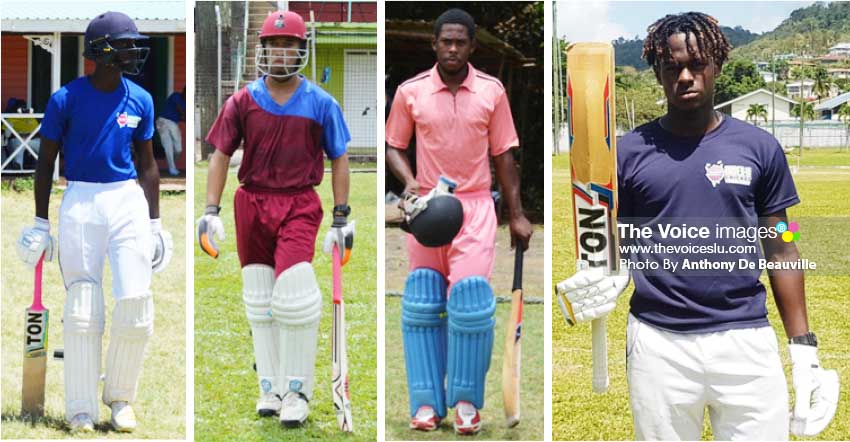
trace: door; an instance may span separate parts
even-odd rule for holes
[[[352,137],[349,148],[354,149],[360,148],[362,152],[351,152],[372,155],[376,154],[376,127],[377,121],[376,84],[376,50],[346,50],[344,56],[344,117]]]

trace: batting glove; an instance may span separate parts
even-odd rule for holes
[[[628,270],[622,268],[619,274],[605,275],[605,268],[590,268],[587,261],[579,260],[577,264],[578,271],[571,277],[561,282],[556,285],[556,292],[560,308],[568,324],[573,325],[579,322],[589,321],[603,317],[612,311],[616,306],[616,301],[625,289],[629,282],[629,275]]]
[[[170,262],[173,252],[173,241],[172,236],[169,232],[162,230],[162,225],[161,221],[158,217],[157,219],[151,219],[151,230],[154,242],[154,253],[152,261],[152,268],[154,272],[161,272]]]
[[[54,244],[54,240],[50,234],[50,225],[48,220],[36,216],[34,226],[24,229],[21,234],[17,244],[17,253],[20,259],[29,266],[34,267],[43,253],[45,261],[51,261],[53,256]]]
[[[797,436],[814,436],[823,431],[832,419],[836,411],[840,387],[836,370],[825,370],[820,367],[816,346],[797,344],[789,344],[789,350],[792,362],[792,381],[796,399],[791,416],[790,427],[791,432]]]
[[[355,230],[355,221],[348,223],[347,217],[351,209],[347,206],[338,206],[334,208],[334,220],[330,229],[327,233],[323,245],[323,253],[332,254],[333,246],[336,245],[341,254],[341,265],[345,265],[349,260],[353,246],[353,242]]]
[[[220,206],[208,206],[205,210],[205,214],[197,220],[197,239],[202,250],[213,258],[217,258],[219,254],[219,250],[213,238],[214,237],[223,242],[225,238],[224,226],[219,216]]]

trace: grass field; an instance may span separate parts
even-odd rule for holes
[[[510,303],[499,303],[495,315],[496,321],[493,352],[485,390],[485,407],[481,410],[482,430],[475,440],[543,440],[544,350],[543,329],[544,313],[542,304],[527,304],[523,305],[521,384],[521,423],[511,430],[505,426],[501,380],[505,326],[510,310]],[[440,430],[428,433],[408,430],[409,416],[406,376],[401,329],[401,297],[388,297],[385,302],[386,310],[385,336],[386,350],[386,378],[384,382],[386,406],[386,440],[469,440],[469,437],[455,435],[452,428],[453,410],[449,410],[449,418],[443,421]],[[387,291],[402,293],[408,273],[408,265],[403,232],[397,228],[386,228],[387,251],[385,277]],[[526,298],[543,298],[543,226],[537,225],[524,259],[523,287]],[[497,231],[496,258],[491,282],[496,296],[509,296],[513,277],[514,252],[510,251],[510,237],[506,226],[501,226]]]
[[[108,423],[109,409],[101,403],[100,410],[101,423],[97,425],[95,437],[99,439],[177,439],[186,437],[185,419],[186,407],[186,332],[185,325],[187,297],[185,287],[185,193],[174,193],[161,195],[160,207],[164,228],[172,233],[174,241],[174,256],[168,268],[163,272],[154,275],[152,288],[156,310],[155,332],[147,347],[145,363],[134,408],[140,427],[132,434],[112,432]],[[23,310],[32,302],[33,272],[17,259],[15,244],[21,229],[32,224],[34,209],[31,181],[23,180],[17,184],[23,191],[12,190],[5,183],[2,192],[2,309],[4,313],[2,324],[2,439],[56,439],[73,438],[66,430],[64,416],[64,387],[62,362],[49,359],[47,368],[46,417],[33,425],[20,419]],[[63,346],[62,315],[65,294],[58,264],[56,259],[44,265],[43,281],[45,306],[50,310],[48,349],[50,353]],[[111,295],[111,273],[107,264],[103,280],[106,303],[107,321],[103,353],[105,357],[114,302]],[[62,191],[54,191],[50,204],[51,231],[54,235],[58,229],[58,210],[62,195]]]
[[[338,431],[331,396],[330,376],[331,372],[330,338],[331,322],[331,261],[319,248],[330,223],[332,202],[329,173],[317,190],[322,199],[325,214],[313,263],[323,296],[323,305],[316,370],[316,378],[310,416],[305,426],[297,429],[284,429],[276,418],[259,418],[255,411],[257,380],[253,367],[253,349],[243,302],[240,266],[236,251],[232,201],[237,182],[235,174],[230,173],[222,201],[222,213],[227,239],[219,243],[222,255],[215,261],[195,248],[195,439],[207,441],[329,440],[374,441],[376,437],[376,314],[376,175],[372,173],[352,173],[351,178],[350,204],[357,229],[351,261],[343,269],[343,292],[346,305],[347,342],[354,434],[344,434]],[[202,213],[205,201],[207,163],[198,163],[195,168],[195,217]]]
[[[553,311],[552,344],[553,359],[552,376],[553,440],[622,440],[634,438],[625,372],[625,333],[629,294],[634,290],[630,285],[608,320],[609,363],[611,386],[606,395],[595,395],[590,388],[591,370],[591,327],[585,324],[572,328],[567,326],[557,307]],[[810,328],[817,333],[820,345],[819,356],[824,368],[838,370],[843,390],[836,415],[829,427],[815,439],[821,440],[850,440],[850,401],[846,392],[850,382],[850,352],[847,345],[850,340],[850,325],[847,321],[847,288],[850,284],[850,268],[824,276],[811,272],[805,277]],[[790,219],[830,217],[835,228],[807,229],[803,235],[814,240],[827,241],[834,234],[844,235],[850,227],[850,171],[831,166],[850,165],[850,153],[833,150],[808,150],[803,153],[801,166],[811,166],[800,170],[794,178],[802,203],[788,210]],[[568,192],[570,180],[568,154],[563,154],[553,158],[553,283],[571,276],[575,268],[572,208]],[[769,318],[780,341],[785,343],[785,336],[772,294],[768,293]],[[835,247],[827,259],[847,261],[850,254],[846,248]],[[780,346],[790,387],[790,362],[785,344]],[[703,439],[712,439],[707,417]],[[762,277],[763,283],[769,288],[766,272]]]

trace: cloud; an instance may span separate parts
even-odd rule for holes
[[[610,21],[610,3],[605,1],[594,1],[592,2],[557,2],[557,33],[572,42],[581,41],[611,41],[628,34],[624,26]]]

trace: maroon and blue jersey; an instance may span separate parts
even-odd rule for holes
[[[720,254],[687,252],[680,257],[691,260],[755,261],[759,259],[758,250],[745,250],[759,243],[749,238],[721,238],[715,235],[717,225],[751,229],[758,227],[760,218],[797,204],[799,200],[783,150],[777,140],[767,132],[747,123],[726,116],[716,129],[700,137],[681,137],[664,130],[656,120],[639,127],[622,138],[618,144],[619,222],[653,226],[654,242],[667,246],[674,244],[701,247],[723,246],[731,252]],[[631,271],[636,288],[630,303],[631,313],[640,320],[674,332],[698,333],[767,326],[766,289],[759,280],[761,270],[736,269],[732,271]],[[706,225],[713,233],[708,238],[659,239],[657,225]],[[651,259],[660,262],[671,256],[669,251],[644,253],[636,260]],[[640,240],[623,240],[625,244],[646,244]]]
[[[280,105],[272,99],[265,84],[265,77],[261,77],[239,91],[228,99],[205,139],[222,153],[231,156],[239,146],[243,146],[244,153],[238,176],[240,183],[247,188],[261,191],[294,192],[313,187],[321,183],[324,173],[324,154],[330,159],[335,159],[346,153],[347,145],[351,138],[339,105],[332,96],[319,87],[302,77],[298,88],[284,105]]]

